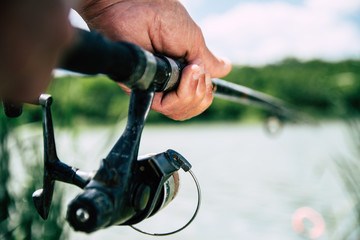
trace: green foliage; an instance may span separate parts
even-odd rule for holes
[[[90,77],[82,77],[82,78],[70,76],[59,78],[54,80],[49,91],[54,97],[54,103],[52,109],[52,111],[57,121],[66,125],[70,123],[74,117],[80,117],[92,121],[103,123],[110,123],[116,121],[121,115],[123,118],[127,111],[128,97],[118,85],[102,76]]]
[[[55,78],[47,92],[53,96],[54,101],[52,105],[52,114],[56,125],[65,126],[72,126],[78,123],[78,121],[84,121],[94,123],[99,123],[103,124],[116,122],[119,118],[123,118],[127,115],[128,97],[117,84],[103,76],[96,76],[92,77],[82,76],[65,76],[63,77]],[[24,123],[41,121],[41,107],[30,105],[25,105],[22,116],[17,120],[19,124]]]
[[[264,92],[290,103],[300,110],[319,118],[332,117],[330,118],[346,117],[355,114],[360,107],[360,61],[350,60],[337,63],[332,63],[315,60],[307,62],[301,62],[295,59],[287,59],[280,63],[257,68],[253,67],[241,67],[237,66],[226,79],[233,82]]]
[[[12,119],[8,119],[4,116],[2,107],[0,109],[0,202],[0,240],[34,239],[55,240],[67,238],[67,234],[63,231],[64,223],[64,212],[62,207],[63,201],[61,188],[56,189],[49,217],[45,222],[38,214],[33,204],[32,194],[37,189],[42,187],[42,154],[40,150],[43,146],[29,138],[26,142],[22,142],[16,139],[16,145],[12,147],[18,150],[19,154],[19,159],[10,158],[10,148],[8,142],[9,136],[14,137],[11,130],[16,121]],[[10,159],[16,163],[11,166],[23,165],[26,170],[26,174],[20,176],[19,169],[10,169]],[[21,189],[16,192],[13,187]],[[10,181],[17,178],[17,181]]]
[[[3,116],[0,120],[0,239],[4,238],[8,239],[12,239],[11,236],[11,232],[9,229],[9,220],[8,222],[9,214],[9,207],[14,204],[12,197],[8,191],[7,187],[10,179],[10,175],[8,170],[9,168],[9,154],[8,150],[7,141],[8,131],[9,127]]]
[[[239,66],[234,66],[232,71],[225,79],[232,82],[246,86],[284,100],[290,103],[300,110],[317,118],[336,118],[357,115],[360,107],[360,60],[348,60],[340,62],[327,62],[316,60],[301,62],[295,59],[287,59],[281,62],[261,67]],[[54,96],[53,113],[56,124],[65,125],[75,124],[78,119],[99,123],[112,123],[127,115],[128,97],[117,84],[103,76],[88,77],[66,76],[54,80],[48,92]],[[201,115],[190,121],[237,121],[245,119],[263,118],[266,114],[264,111],[218,99],[214,99],[212,106]],[[33,107],[24,112],[24,121],[38,121],[41,117],[38,107]],[[148,122],[172,122],[168,118],[160,114],[151,112]]]

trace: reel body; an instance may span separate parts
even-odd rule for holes
[[[182,168],[185,172],[190,171],[197,185],[199,197],[196,212],[187,225],[171,233],[153,235],[168,235],[182,230],[192,222],[198,212],[200,204],[200,192],[199,185],[191,170],[191,164],[180,154],[174,150],[170,150],[150,156],[138,157],[138,151],[141,135],[154,95],[154,90],[147,91],[133,91],[131,95],[127,125],[123,133],[106,158],[101,161],[100,168],[95,172],[82,172],[61,162],[57,156],[55,142],[51,112],[52,96],[44,94],[40,96],[39,103],[43,108],[44,156],[44,179],[43,188],[34,192],[33,197],[36,209],[44,220],[48,218],[52,197],[56,180],[72,184],[84,189],[84,192],[79,195],[69,204],[67,212],[67,220],[74,230],[89,233],[115,225],[132,226],[152,216],[165,207],[175,198],[179,187],[179,180],[178,171]],[[143,232],[134,227],[137,231]]]

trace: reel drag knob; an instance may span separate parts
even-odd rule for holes
[[[85,232],[90,233],[97,230],[110,224],[111,219],[113,212],[113,204],[111,200],[108,195],[99,190],[93,189],[87,190],[72,201],[69,205],[67,213],[67,219],[70,225],[77,231],[81,231]]]

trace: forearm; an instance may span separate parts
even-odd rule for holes
[[[77,5],[73,7],[84,19],[85,21],[94,17],[98,14],[99,14],[99,10],[105,9],[113,5],[122,1],[124,0],[80,0]]]
[[[181,3],[177,0],[141,0],[143,1],[135,0],[79,0],[77,6],[72,7],[84,18],[85,22],[86,21],[90,20],[101,14],[102,12],[108,8],[110,8],[114,5],[121,3],[136,4],[145,4],[146,2],[150,4],[152,3],[155,4],[161,4],[163,8],[165,6],[169,6],[172,4],[179,4]],[[124,4],[124,8],[126,6],[131,6],[129,5]]]

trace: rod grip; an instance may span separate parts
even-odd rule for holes
[[[173,59],[160,55],[155,55],[134,44],[126,42],[113,42],[107,39],[101,34],[78,29],[76,32],[76,38],[73,44],[66,52],[60,62],[59,67],[68,70],[84,74],[92,75],[99,74],[104,74],[119,83],[122,83],[131,89],[146,90],[154,86],[155,91],[169,91],[176,88],[181,77],[181,72],[185,65]]]
[[[135,72],[136,66],[142,63],[136,48],[134,45],[128,43],[122,42],[115,43],[107,39],[102,35],[96,32],[90,32],[83,30],[77,29],[74,42],[66,52],[62,58],[58,67],[64,69],[80,73],[91,75],[100,74],[104,74],[117,77],[120,81],[124,81],[130,77]]]

